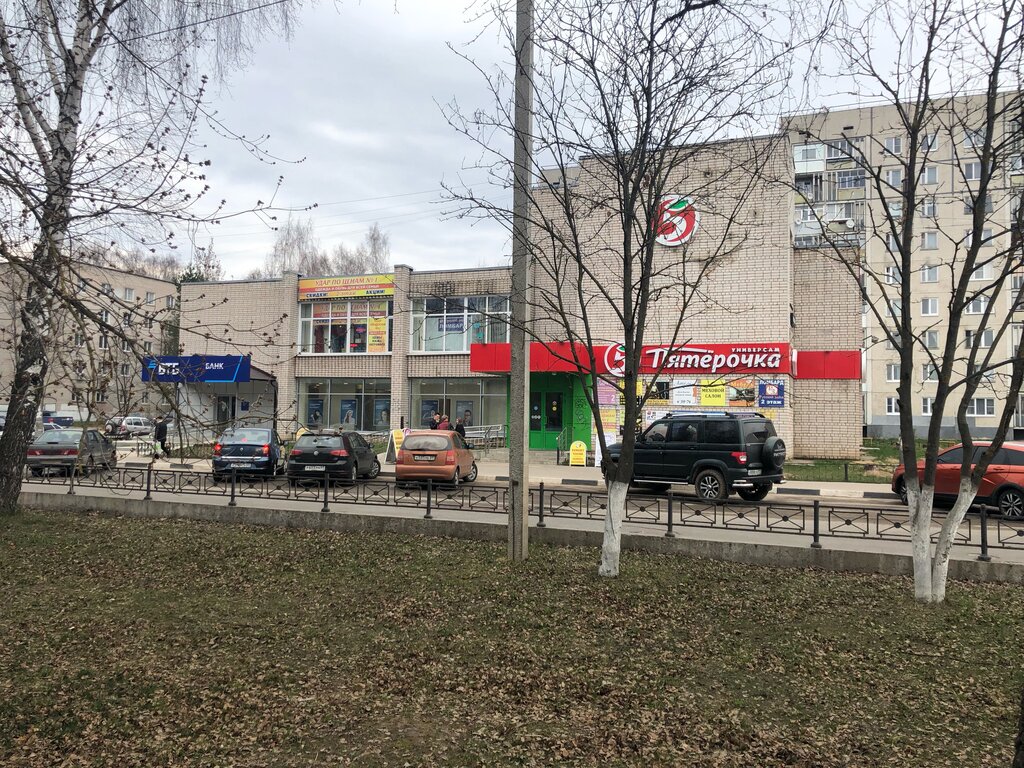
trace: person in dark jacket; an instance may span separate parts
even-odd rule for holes
[[[466,434],[465,427],[461,418],[456,418],[456,424],[453,430],[457,433],[465,440]]]
[[[168,456],[170,452],[167,442],[167,435],[168,431],[167,424],[163,417],[158,417],[155,424],[154,435],[155,441],[160,444],[161,455]]]

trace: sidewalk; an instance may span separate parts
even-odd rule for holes
[[[864,483],[793,481],[776,487],[776,492],[781,495],[813,496],[887,502],[895,503],[897,499],[886,484]],[[575,487],[599,487],[604,484],[599,467],[576,467],[548,464],[531,464],[529,470],[530,483],[534,485],[544,483],[546,487],[568,486]],[[509,469],[507,462],[478,461],[479,481],[487,483],[502,483],[508,481]],[[158,460],[154,462],[154,469],[171,469],[210,472],[210,460],[179,461]],[[151,459],[130,453],[120,459],[122,466],[133,467],[148,466]],[[382,467],[381,478],[394,478],[394,465],[385,463],[383,453],[380,457]],[[679,484],[678,490],[684,493],[687,486]]]

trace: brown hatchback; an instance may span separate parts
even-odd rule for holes
[[[396,468],[396,478],[398,482],[432,480],[456,484],[463,481],[472,483],[477,477],[478,472],[472,452],[458,433],[448,431],[424,430],[412,432],[406,436],[397,455]]]

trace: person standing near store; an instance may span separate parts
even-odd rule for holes
[[[438,429],[441,421],[441,416],[437,414],[434,414],[431,420],[430,425],[430,429],[434,430]]]
[[[155,441],[159,444],[161,454],[165,457],[169,456],[170,451],[167,442],[167,424],[163,417],[161,416],[156,419],[154,434]]]
[[[456,424],[453,430],[457,433],[465,440],[466,434],[466,430],[461,418],[456,418]]]
[[[440,417],[440,421],[437,428],[440,430],[448,431],[451,430],[451,426],[448,415],[445,414]]]

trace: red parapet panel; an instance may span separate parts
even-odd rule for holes
[[[860,380],[862,375],[861,364],[861,351],[855,350],[807,351],[801,350],[796,353],[796,360],[795,379]]]
[[[487,344],[470,344],[470,368],[471,372],[488,373],[508,373],[511,368],[511,345],[507,343],[491,343]]]

